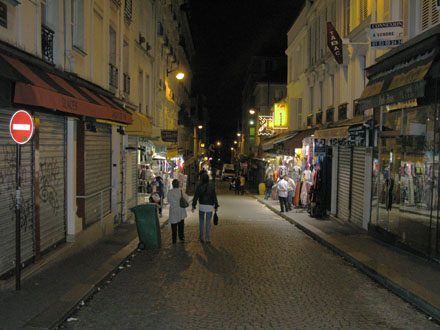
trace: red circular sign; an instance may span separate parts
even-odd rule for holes
[[[15,112],[10,121],[9,130],[10,130],[10,134],[14,141],[19,144],[24,144],[28,142],[32,138],[34,131],[34,124],[32,116],[27,112],[23,110],[19,110]]]

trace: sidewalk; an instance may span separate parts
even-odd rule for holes
[[[278,201],[272,200],[265,200],[263,195],[254,195],[253,197],[273,211],[293,224],[317,241],[336,252],[369,276],[390,290],[429,315],[434,319],[440,322],[440,265],[433,263],[384,243],[368,235],[365,231],[348,225],[344,225],[332,220],[322,220],[310,217],[306,211],[301,209],[295,209],[289,212],[281,213]]]
[[[88,297],[98,290],[110,280],[115,273],[124,267],[129,267],[129,257],[136,251],[138,243],[136,224],[124,224],[115,228],[114,234],[88,248],[63,259],[63,252],[67,252],[72,243],[66,243],[61,247],[46,256],[38,263],[25,268],[22,272],[21,291],[15,291],[15,277],[10,278],[3,285],[9,289],[0,291],[0,329],[53,329],[65,320],[68,315],[81,304]],[[163,216],[159,218],[161,229],[167,224],[168,214],[168,206],[163,209]]]

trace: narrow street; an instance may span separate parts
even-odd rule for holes
[[[212,228],[211,245],[201,244],[198,240],[198,221],[192,212],[186,221],[186,243],[173,246],[167,227],[162,233],[163,247],[159,250],[149,250],[136,253],[130,263],[73,315],[71,321],[63,324],[62,328],[69,329],[322,329],[439,329],[437,325],[428,320],[427,316],[371,280],[342,259],[272,212],[249,196],[234,196],[222,181],[219,191],[219,225]]]

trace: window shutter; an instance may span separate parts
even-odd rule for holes
[[[360,0],[360,21],[359,23],[363,22],[368,16],[368,0]]]
[[[421,24],[422,32],[427,30],[436,25],[440,23],[440,12],[436,7],[436,0],[422,0],[421,5],[422,6],[421,11],[422,15],[421,20]]]

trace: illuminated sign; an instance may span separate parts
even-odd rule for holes
[[[258,135],[261,136],[269,136],[274,134],[273,127],[273,117],[271,116],[259,116]]]
[[[288,113],[286,104],[279,103],[275,103],[274,106],[274,128],[279,129],[288,129]]]

